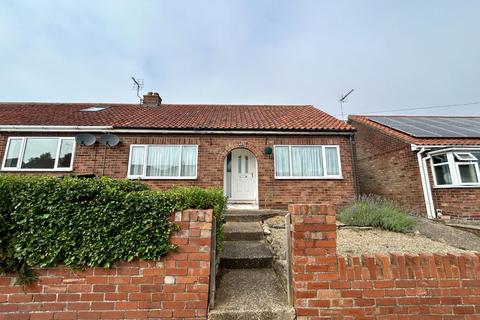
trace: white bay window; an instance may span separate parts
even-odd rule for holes
[[[339,146],[303,145],[277,145],[274,147],[275,175],[276,179],[336,179],[341,178],[341,169],[339,151]]]
[[[453,152],[433,153],[431,156],[431,162],[434,180],[436,187],[474,186],[480,186],[480,179],[479,181],[480,174],[479,169],[480,151],[474,152]]]
[[[5,154],[2,166],[2,171],[72,171],[73,156],[75,145],[75,139],[70,137],[10,137],[8,140]]]
[[[131,178],[157,179],[195,179],[197,175],[197,153],[198,147],[195,145],[131,145],[130,149],[130,153],[128,177]]]

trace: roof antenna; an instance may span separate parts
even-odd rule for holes
[[[141,104],[142,101],[142,98],[139,93],[140,91],[143,87],[143,79],[136,79],[136,78],[132,76],[131,78],[133,82],[133,86],[132,89],[135,90],[136,90],[137,97],[139,98]]]
[[[344,116],[343,107],[343,103],[349,102],[345,100],[354,90],[355,89],[351,89],[348,93],[340,97],[342,98],[339,99],[341,110],[341,120],[344,121],[345,121]]]

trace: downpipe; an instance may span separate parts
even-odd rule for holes
[[[423,146],[417,153],[417,159],[420,171],[421,181],[427,215],[428,219],[433,219],[437,218],[434,207],[432,195],[430,182],[428,174],[428,167],[427,162],[430,158],[429,156],[425,157],[422,156],[426,150]]]

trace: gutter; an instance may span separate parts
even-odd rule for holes
[[[53,126],[31,125],[0,125],[0,132],[10,131],[11,132],[73,132],[71,131],[78,132],[104,132],[112,129],[114,127],[108,126]]]
[[[448,148],[444,148],[429,152],[428,154],[431,155],[435,155],[435,154],[447,152],[452,151],[470,150],[474,150],[478,149],[478,145],[473,145],[469,147],[453,147],[449,146]]]
[[[152,129],[129,129],[115,128],[111,126],[41,126],[33,125],[29,126],[11,125],[0,125],[0,132],[93,132],[126,133],[145,133],[176,134],[235,134],[239,135],[244,134],[269,135],[343,135],[350,136],[355,133],[352,131],[273,131],[251,130],[190,130]]]
[[[417,153],[417,159],[420,171],[420,175],[421,179],[424,198],[427,215],[428,219],[433,219],[437,217],[435,211],[431,189],[430,180],[429,180],[427,160],[429,160],[431,156],[423,157],[422,156],[427,149],[423,146]],[[412,144],[412,151],[417,151],[418,147]]]

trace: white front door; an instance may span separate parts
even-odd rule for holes
[[[231,200],[250,201],[256,201],[256,178],[257,180],[256,160],[255,156],[248,150],[244,149],[236,149],[232,151],[232,179]]]

